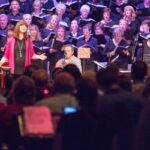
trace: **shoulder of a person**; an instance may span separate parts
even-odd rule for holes
[[[12,38],[8,38],[7,42],[10,43],[16,40],[15,39],[14,37],[10,37]]]
[[[92,38],[94,42],[97,42],[97,39],[93,36]]]

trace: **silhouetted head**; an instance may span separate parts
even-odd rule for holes
[[[25,68],[24,75],[31,77],[32,73],[36,70],[40,68],[36,65],[32,64],[30,65],[29,65],[26,67]]]
[[[38,87],[43,87],[47,86],[48,80],[48,76],[47,72],[43,69],[37,69],[39,70],[35,70],[32,75],[33,80],[35,81],[35,85]]]
[[[12,88],[10,92],[10,96],[9,94],[11,100],[12,100],[13,103],[16,103],[25,105],[29,105],[34,103],[36,90],[34,81],[30,78],[26,76],[22,76],[20,77],[14,81]]]
[[[102,90],[106,90],[108,89],[113,85],[118,85],[118,69],[115,65],[111,65],[107,67],[107,68],[99,70],[96,77],[97,79],[98,84],[99,86]]]
[[[97,91],[97,87],[96,82],[92,79],[88,78],[84,78],[82,79],[81,79],[77,85],[77,99],[82,109],[83,108],[93,108],[93,105],[94,107],[97,101],[98,94]]]
[[[145,62],[141,61],[138,61],[134,62],[131,69],[131,73],[133,80],[144,80],[147,75],[148,69],[147,68],[147,64]]]
[[[66,72],[63,72],[59,73],[56,77],[54,81],[54,92],[57,93],[72,94],[73,94],[73,93],[75,90],[75,80],[74,78],[70,73]]]
[[[69,64],[65,66],[63,70],[64,71],[70,73],[75,79],[77,82],[81,77],[82,79],[82,76],[79,70],[76,65],[72,64]]]

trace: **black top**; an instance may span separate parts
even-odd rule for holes
[[[118,59],[115,60],[115,64],[119,65],[117,66],[119,67],[126,68],[128,63],[130,63],[131,59],[131,55],[125,55],[122,51],[122,50],[127,49],[129,53],[130,53],[128,49],[128,45],[126,41],[124,40],[123,40],[119,43],[118,47],[116,47],[112,39],[109,39],[106,44],[106,45],[104,49],[104,53],[106,54],[113,51],[114,50],[115,50],[115,54],[114,57],[110,58],[111,60],[113,59],[116,58]],[[116,56],[120,56],[118,58]]]
[[[14,74],[23,74],[24,70],[25,62],[25,54],[26,56],[25,51],[25,41],[23,40],[19,40],[17,39],[15,43],[14,52],[14,59],[15,57],[14,61],[15,67]]]
[[[102,149],[98,146],[101,144],[99,144],[101,140],[99,135],[101,135],[100,133],[98,136],[98,127],[97,122],[94,116],[91,114],[87,112],[82,112],[81,110],[81,112],[70,114],[63,116],[61,120],[58,125],[58,132],[62,137],[62,150],[91,150],[93,149],[95,150]]]

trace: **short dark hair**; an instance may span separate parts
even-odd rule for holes
[[[20,77],[14,81],[12,88],[12,90],[10,92],[11,100],[12,98],[13,102],[15,102],[19,104],[22,104],[27,105],[32,104],[34,103],[36,90],[34,81],[30,78],[26,76],[22,76]]]
[[[72,64],[68,64],[63,68],[63,72],[64,71],[69,73],[75,78],[76,82],[81,78],[82,78],[81,72],[80,71],[76,65]]]
[[[97,87],[97,86],[96,82],[89,78],[83,78],[80,80],[79,81],[77,85],[77,95],[76,93],[77,99],[78,101],[81,106],[81,107],[92,108],[96,104],[98,96]]]
[[[47,86],[48,80],[48,75],[46,71],[47,70],[42,69],[38,69],[34,71],[32,75],[33,80],[35,81],[35,85],[38,87],[43,87]]]
[[[114,65],[110,65],[110,66],[104,69],[99,70],[96,77],[97,81],[99,86],[105,89],[109,88],[111,85],[115,83],[116,84],[117,82],[117,85],[119,81],[118,76],[118,71],[119,73],[118,68],[118,67]]]
[[[148,72],[147,64],[144,62],[139,60],[139,61],[134,62],[132,65],[131,70],[131,74],[133,78],[133,79],[137,79],[142,80],[144,79]]]
[[[75,88],[75,80],[74,78],[70,73],[66,72],[60,72],[56,77],[54,81],[54,92],[57,93],[66,93],[71,94]]]

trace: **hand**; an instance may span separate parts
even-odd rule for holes
[[[0,60],[0,68],[3,64]]]
[[[0,67],[5,64],[7,64],[8,60],[6,58],[2,57],[0,61]]]
[[[41,60],[46,60],[47,59],[47,55],[46,57],[44,52],[43,54],[39,55]]]
[[[50,49],[49,51],[50,55],[51,53],[55,53],[57,51],[54,49]]]
[[[69,60],[65,59],[65,64],[69,64]]]
[[[100,47],[104,48],[105,46],[105,44],[101,44],[97,46]]]
[[[115,55],[115,51],[111,51],[113,52],[110,52],[106,55],[109,57],[111,57]]]
[[[43,40],[44,43],[48,43],[48,39],[46,38],[44,39]]]
[[[131,55],[130,54],[128,50],[123,50],[123,53],[127,56]]]
[[[3,46],[0,51],[4,52],[5,50],[5,48]]]

